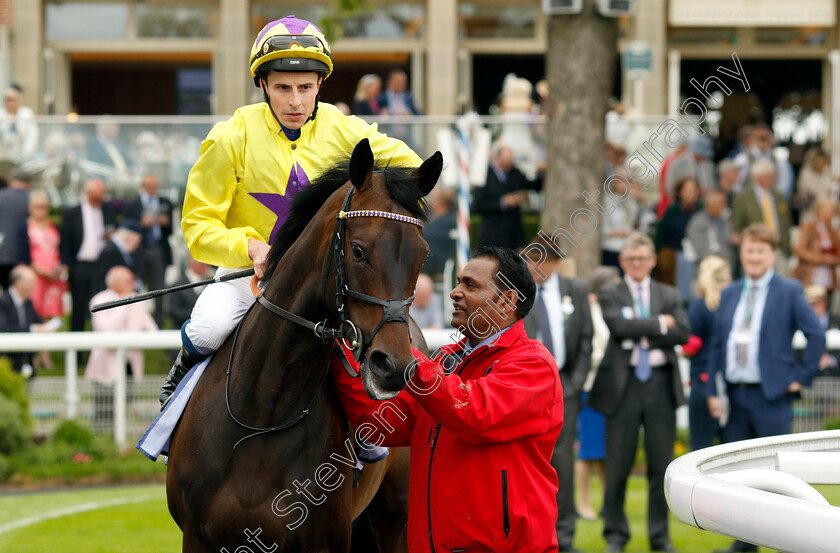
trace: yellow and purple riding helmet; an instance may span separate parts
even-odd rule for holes
[[[255,85],[259,87],[260,73],[268,71],[315,72],[322,73],[325,80],[331,73],[333,68],[329,45],[321,30],[310,22],[290,15],[281,19],[268,23],[259,33],[253,45],[249,59],[251,75],[254,79]]]

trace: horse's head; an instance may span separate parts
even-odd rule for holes
[[[425,211],[420,202],[435,186],[442,168],[442,155],[437,151],[413,173],[394,168],[374,172],[374,158],[366,138],[355,147],[349,164],[350,181],[353,187],[345,221],[343,244],[346,287],[346,308],[348,319],[362,332],[354,353],[361,364],[361,374],[366,392],[371,398],[381,400],[393,397],[406,386],[404,374],[414,359],[411,349],[408,322],[408,308],[420,270],[429,253],[429,248],[422,235],[422,224],[417,217]]]

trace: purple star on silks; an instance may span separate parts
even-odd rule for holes
[[[308,177],[298,163],[292,168],[284,195],[273,193],[251,193],[249,194],[275,214],[277,218],[269,238],[269,244],[273,244],[276,234],[279,229],[287,219],[293,196],[300,190],[310,184]]]

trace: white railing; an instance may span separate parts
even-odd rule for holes
[[[697,528],[709,530],[772,549],[792,553],[836,553],[840,548],[840,508],[830,505],[811,484],[840,484],[840,430],[794,434],[749,440],[716,446],[683,455],[669,465],[665,478],[665,492],[670,507],[678,519]]]
[[[116,350],[115,367],[126,367],[126,351],[136,349],[166,349],[173,350],[181,347],[181,334],[177,329],[151,332],[74,332],[52,333],[0,333],[0,352],[65,351],[65,390],[64,394],[65,414],[67,418],[75,418],[79,413],[78,409],[80,400],[78,380],[77,352],[100,348]],[[114,440],[119,447],[126,445],[127,382],[125,370],[115,370],[116,378],[114,389]],[[424,336],[430,348],[434,349],[455,341],[454,330],[424,330]]]
[[[77,352],[100,348],[116,350],[116,367],[124,367],[128,349],[178,349],[181,345],[180,330],[166,330],[151,332],[71,332],[49,333],[0,333],[0,352],[65,351],[64,412],[67,418],[77,417],[80,398],[77,374]],[[114,391],[114,437],[117,444],[124,445],[126,441],[126,371],[117,370]],[[431,351],[456,341],[459,337],[453,329],[424,330],[424,336]],[[826,333],[828,349],[840,349],[840,330],[833,329]],[[683,379],[687,381],[689,361],[680,357],[680,368]],[[682,426],[686,426],[687,414],[684,406],[677,414]],[[794,340],[794,345],[799,348],[805,346],[804,338],[798,334]]]

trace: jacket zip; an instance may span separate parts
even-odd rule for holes
[[[510,534],[510,523],[508,505],[507,475],[507,470],[501,470],[502,486],[502,496],[503,518],[503,529],[505,534],[505,538],[509,538]]]
[[[441,424],[438,423],[435,428],[434,437],[431,446],[431,450],[429,462],[427,485],[427,504],[428,530],[431,552],[435,553],[435,549],[433,541],[431,513],[431,486],[432,466],[432,462],[435,450],[436,443],[440,432]]]
[[[428,531],[431,553],[435,553],[433,538],[431,515],[431,489],[432,463],[436,445],[442,424],[437,423],[435,428],[434,435],[432,440],[428,471],[427,488],[427,505]],[[456,373],[460,376],[467,364],[475,358],[474,356],[472,359],[466,359]],[[507,522],[507,515],[506,494],[505,497],[505,519]],[[506,538],[509,534],[509,528],[506,532]],[[509,527],[509,521],[505,524]],[[506,479],[506,474],[502,477]],[[494,362],[491,369],[495,364]]]

